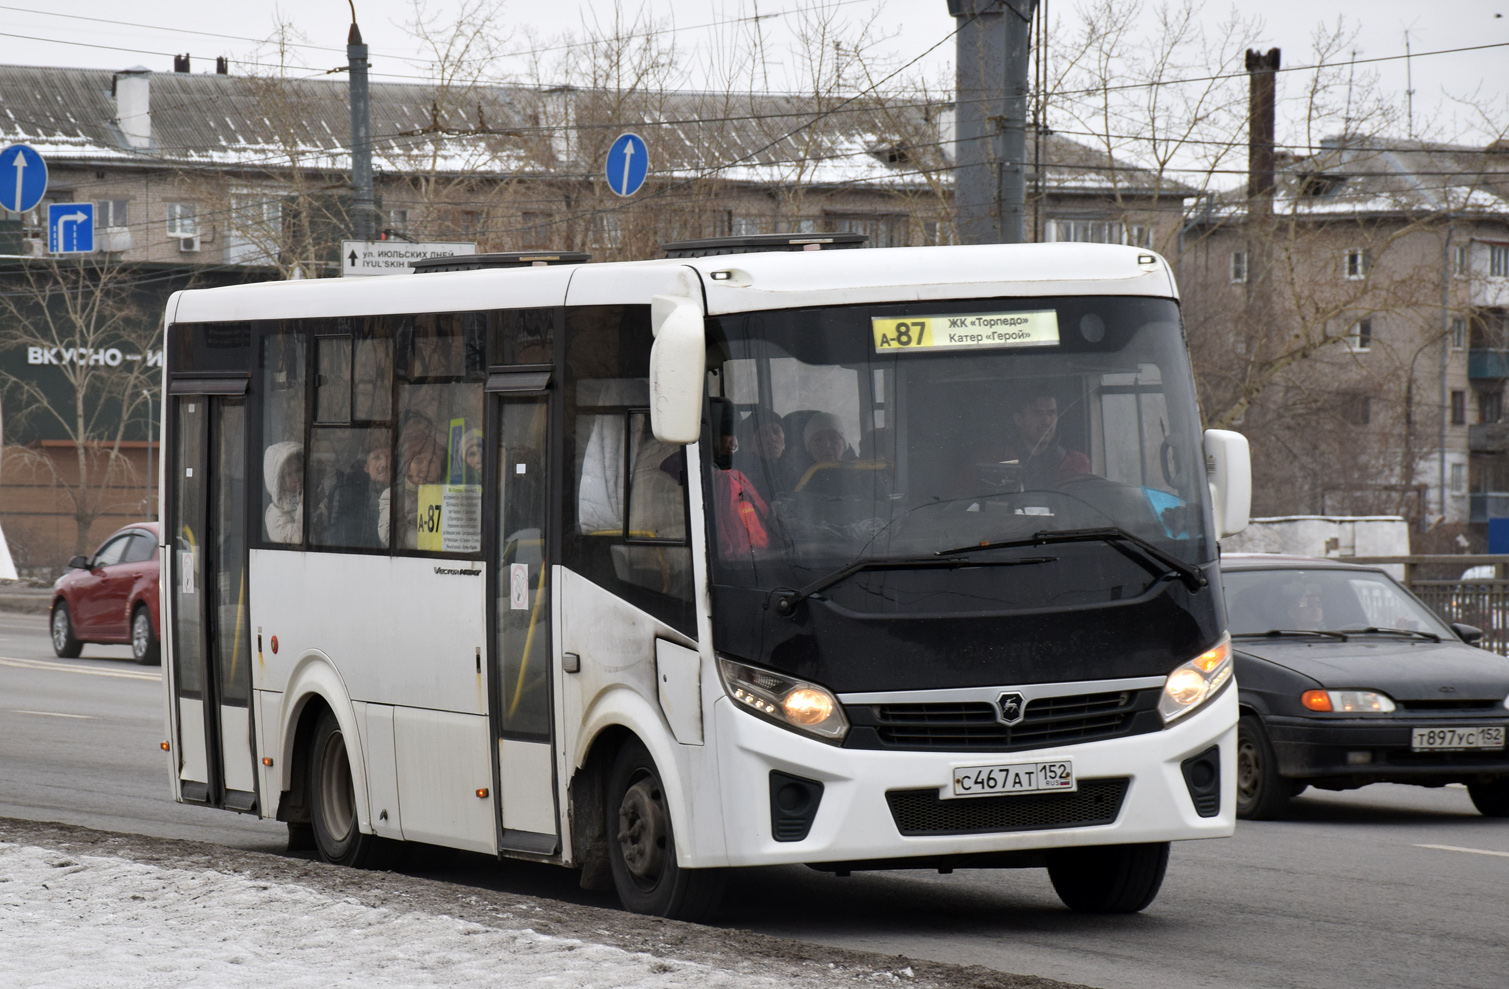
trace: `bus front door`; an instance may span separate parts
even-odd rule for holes
[[[247,591],[245,401],[237,395],[174,394],[172,455],[163,571],[169,604],[169,647],[175,754],[181,799],[246,812],[257,812],[251,713],[251,650],[247,624]]]
[[[550,397],[543,392],[511,391],[493,396],[496,475],[495,533],[490,671],[499,791],[500,848],[541,855],[554,855],[559,846],[552,721],[552,675],[549,512],[552,472],[548,450]],[[520,385],[539,388],[538,379],[518,374]],[[510,375],[495,375],[494,380],[508,387]]]

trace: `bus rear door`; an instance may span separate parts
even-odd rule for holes
[[[495,438],[495,490],[491,650],[492,706],[500,800],[500,848],[538,855],[553,855],[559,850],[553,724],[552,602],[550,594],[551,538],[549,509],[555,475],[550,452],[550,395],[546,390],[548,371],[493,373],[488,383]]]

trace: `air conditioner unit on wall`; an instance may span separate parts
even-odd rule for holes
[[[178,248],[180,252],[199,252],[201,248],[201,241],[198,235],[193,236],[178,238]]]

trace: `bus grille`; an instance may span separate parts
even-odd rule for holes
[[[906,836],[988,833],[1080,827],[1113,824],[1117,817],[1129,784],[1129,778],[1080,780],[1078,792],[1065,793],[1025,794],[940,800],[938,788],[887,791],[886,797],[899,832]]]
[[[855,729],[847,743],[849,747],[955,751],[1028,749],[1096,740],[1159,730],[1162,722],[1156,717],[1157,689],[1036,698],[1027,705],[1022,722],[1010,728],[999,721],[997,706],[988,702],[952,702],[851,705],[845,708]]]

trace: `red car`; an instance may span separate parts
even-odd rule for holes
[[[134,659],[143,666],[160,664],[158,523],[144,522],[128,525],[110,536],[91,557],[77,556],[69,561],[69,571],[56,581],[50,624],[52,645],[59,658],[78,657],[84,643],[131,644]]]

